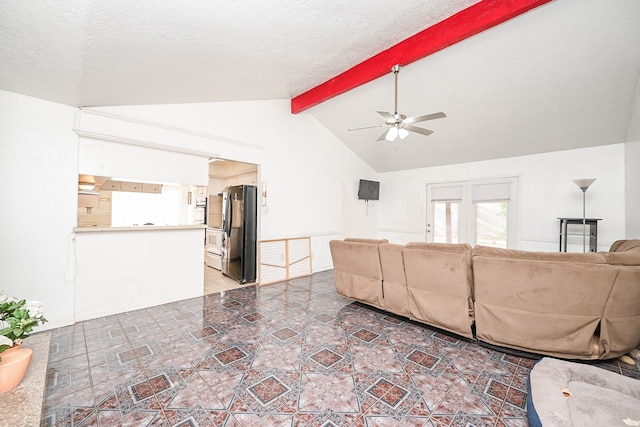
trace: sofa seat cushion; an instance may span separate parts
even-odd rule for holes
[[[549,358],[544,358],[531,369],[529,380],[529,390],[527,406],[529,427],[612,426],[628,426],[640,421],[640,380],[628,377],[591,365],[565,361]]]

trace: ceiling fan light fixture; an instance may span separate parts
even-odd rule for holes
[[[406,138],[409,134],[409,133],[406,129],[402,128],[399,128],[398,131],[398,135],[402,140]]]
[[[398,128],[394,127],[391,127],[387,133],[387,134],[385,138],[386,140],[391,142],[395,140],[398,136],[399,133]]]

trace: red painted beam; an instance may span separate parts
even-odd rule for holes
[[[483,0],[477,3],[362,62],[333,78],[291,99],[291,112],[296,114],[327,100],[375,79],[390,72],[392,66],[396,64],[406,65],[436,52],[553,0]]]

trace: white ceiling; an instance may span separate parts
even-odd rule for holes
[[[94,0],[0,0],[0,89],[20,93],[75,106],[92,106],[229,101],[292,98],[478,1],[474,0],[420,0],[351,2],[334,0],[189,0],[112,0],[106,3]],[[444,111],[449,117],[417,124],[436,131],[428,137],[413,134],[399,144],[376,141],[382,128],[350,132],[346,129],[383,123],[376,110],[393,112],[393,77],[391,73],[307,110],[377,171],[389,171],[625,142],[635,101],[639,99],[640,51],[640,0],[555,0],[403,68],[399,75],[399,112],[411,116]]]

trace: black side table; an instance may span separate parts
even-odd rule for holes
[[[560,221],[560,243],[559,252],[567,252],[567,242],[569,237],[580,237],[579,242],[582,242],[583,234],[583,230],[582,226],[583,222],[583,218],[558,218]],[[586,244],[590,252],[597,252],[597,231],[598,223],[596,223],[602,219],[586,218],[585,223],[587,228]],[[578,239],[576,239],[576,244],[578,243]]]

